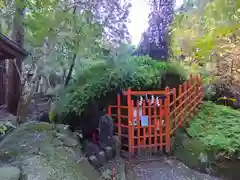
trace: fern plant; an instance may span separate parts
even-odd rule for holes
[[[130,57],[115,55],[113,55],[107,59],[103,60],[99,60],[99,63],[95,63],[91,66],[82,68],[81,72],[77,73],[78,77],[72,83],[65,91],[62,95],[57,107],[58,113],[66,114],[74,112],[80,115],[84,111],[86,106],[91,102],[101,97],[106,96],[109,92],[118,91],[122,89],[131,88],[141,89],[147,87],[156,88],[160,86],[162,77],[168,72],[179,75],[180,77],[185,78],[184,70],[180,67],[173,64],[175,63],[169,63],[156,61],[148,57]]]

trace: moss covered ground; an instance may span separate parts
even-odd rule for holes
[[[211,151],[224,152],[231,155],[239,151],[240,147],[240,111],[232,109],[232,108],[220,105],[217,105],[211,102],[205,102],[201,107],[198,114],[194,116],[192,120],[190,120],[189,126],[186,131],[195,139],[199,140],[203,144],[211,149]]]

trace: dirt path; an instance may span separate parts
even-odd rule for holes
[[[130,165],[128,169],[127,170],[127,175],[129,180],[181,180],[221,180],[221,179],[204,174],[188,168],[182,163],[172,158],[162,158],[162,159],[158,161],[147,162],[137,163],[139,164]]]

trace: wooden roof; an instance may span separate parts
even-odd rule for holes
[[[17,57],[21,57],[23,58],[27,56],[28,54],[29,53],[25,50],[21,48],[14,42],[2,34],[0,32],[0,61],[2,60],[9,59],[13,59]]]

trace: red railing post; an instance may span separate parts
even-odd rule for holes
[[[132,145],[133,147],[133,143],[132,128],[133,124],[134,126],[133,119],[133,110],[131,96],[131,90],[132,89],[128,88],[127,92],[127,96],[128,112],[128,138],[129,154],[129,159],[132,155],[133,149]]]
[[[177,103],[176,100],[176,88],[173,88],[173,112],[174,120],[173,124],[175,125],[173,125],[174,131],[174,135],[176,132],[176,130],[178,122],[176,116],[177,118],[177,116],[176,112],[177,114],[176,109],[177,105],[175,104]]]
[[[171,126],[170,111],[170,91],[168,87],[165,88],[166,93],[166,97],[164,105],[165,119],[165,121],[166,125],[165,123],[166,137],[166,152],[169,153],[170,153],[171,143]]]
[[[182,109],[183,114],[181,115],[183,115],[182,122],[183,124],[186,119],[186,114],[187,100],[187,84],[188,83],[184,82],[183,87],[183,95],[184,93],[183,98],[183,111]]]
[[[143,138],[141,142],[142,147],[144,147],[145,149],[146,145],[146,139],[147,141],[146,137],[147,131],[146,133],[146,128],[145,127],[141,127],[143,128]],[[147,104],[146,100],[143,100],[142,107],[142,115],[144,115],[145,117],[146,113],[146,102]]]
[[[179,108],[178,106],[179,110],[178,114],[179,112],[179,126],[182,127],[182,108],[183,104],[182,99],[183,98],[182,91],[182,85],[179,85],[178,92],[178,104]]]
[[[151,128],[152,130],[151,125],[152,127],[152,121],[151,123],[152,119],[152,114],[151,116],[152,111],[151,110],[152,106],[151,102],[152,103],[149,99],[148,102],[148,122],[147,133],[149,148],[150,151],[152,143],[152,137],[151,139],[152,133]]]
[[[191,108],[194,104],[196,102],[192,102],[193,95],[194,91],[194,86],[193,88],[194,84],[193,80],[193,76],[194,75],[190,74],[188,84],[188,88],[190,89],[189,92],[189,103],[190,101],[189,109],[191,109]]]
[[[153,107],[154,115],[153,124],[155,125],[153,126],[154,132],[154,149],[153,147],[155,154],[157,151],[157,130],[158,126],[157,119],[157,102],[158,101],[154,100],[154,109]]]
[[[138,155],[140,155],[140,150],[139,146],[141,145],[141,139],[140,135],[141,137],[140,131],[141,127],[140,126],[140,111],[139,113],[140,109],[140,103],[139,105],[140,101],[137,101],[137,112],[136,116],[138,117],[136,117],[137,123],[137,137],[138,135],[137,139],[138,151]]]
[[[117,118],[118,132],[119,137],[121,134],[121,99],[119,93],[117,96]]]
[[[132,123],[131,128],[131,133],[132,145],[132,149],[131,153],[134,154],[136,146],[135,139],[134,131],[135,129],[134,112],[133,114],[134,110],[134,102],[135,101],[131,100],[131,106],[132,116],[132,120],[131,125]]]
[[[199,83],[200,85],[201,97],[200,101],[202,102],[202,101],[204,97],[204,93],[203,82],[203,77],[201,73],[199,77],[200,81]]]
[[[186,93],[187,99],[187,106],[186,104],[187,108],[186,110],[187,112],[186,123],[190,117],[191,113],[191,106],[193,105],[191,99],[192,101],[192,96],[191,98],[192,94],[192,90],[191,86],[192,88],[191,79],[192,81],[191,77],[192,77],[190,74],[189,79],[187,82],[187,95]]]
[[[163,117],[165,113],[164,114],[165,109],[164,104],[162,99],[160,99],[159,112],[159,121],[158,126],[159,132],[158,136],[159,134],[159,143],[160,149],[162,152],[163,146],[163,125],[164,121]]]

